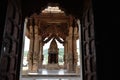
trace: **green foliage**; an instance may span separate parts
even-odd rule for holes
[[[24,51],[24,57],[27,57],[28,51]]]
[[[64,55],[64,48],[59,48],[59,55],[62,56]]]
[[[62,56],[64,55],[64,48],[59,48],[59,55]],[[48,57],[48,49],[44,49],[43,51],[43,55],[47,55]]]
[[[59,48],[59,55],[62,55],[60,56],[64,55],[64,48]],[[48,55],[48,49],[44,49],[43,51],[43,55]],[[28,52],[29,51],[24,51],[24,56],[27,56]]]
[[[43,51],[43,55],[48,55],[48,49],[44,49]]]

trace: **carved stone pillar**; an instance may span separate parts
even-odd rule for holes
[[[67,41],[65,41],[64,46],[64,69],[67,69]]]
[[[76,26],[74,29],[74,31],[73,44],[74,49],[73,47],[74,51],[74,70],[76,70],[78,59],[77,47],[76,43],[78,36],[78,30]]]
[[[43,48],[44,44],[42,42],[41,53],[41,64],[43,64],[43,58],[44,60],[43,52]]]
[[[68,56],[67,60],[68,58],[67,63],[68,61],[67,68],[69,72],[72,72],[73,70],[73,66],[74,68],[73,62],[73,58],[72,45],[73,47],[72,42],[72,32],[73,30],[72,25],[69,29],[68,44]]]
[[[31,71],[32,71],[33,65],[33,58],[34,46],[34,40],[33,31],[32,20],[31,18],[29,23],[30,23],[29,29],[30,39],[30,41],[29,52],[27,56],[28,64],[28,70]],[[26,29],[28,29],[27,27]]]
[[[39,46],[40,44],[40,48],[39,51],[40,49],[39,56],[39,66],[40,70],[42,67],[43,55],[43,45],[42,38],[43,37],[39,36],[40,41]]]
[[[33,71],[36,72],[37,72],[38,68],[39,60],[39,35],[38,24],[38,20],[36,18],[35,20],[34,33],[34,48],[33,61]]]

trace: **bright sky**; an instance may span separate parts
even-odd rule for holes
[[[29,45],[30,41],[25,35],[25,40],[24,51],[28,51],[29,49]]]
[[[25,46],[24,44],[25,48],[24,46],[24,51],[28,51],[29,49],[29,43],[30,43],[29,39],[25,36]],[[53,40],[51,40],[46,44],[44,45],[44,49],[48,49],[51,41]],[[64,48],[64,46],[57,41],[58,48]],[[77,40],[77,48],[79,48],[79,40]]]

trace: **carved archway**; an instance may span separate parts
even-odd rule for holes
[[[4,41],[2,43],[0,58],[0,64],[4,67],[0,67],[0,71],[1,71],[0,75],[0,79],[3,80],[14,80],[18,79],[19,80],[20,69],[21,57],[21,52],[23,51],[19,49],[21,48],[22,50],[22,39],[23,29],[24,29],[22,24],[22,27],[21,26],[22,23],[21,22],[22,15],[21,14],[21,7],[20,0],[10,0],[7,5],[7,0],[6,1],[6,3],[5,3],[7,7],[5,9],[6,19],[5,24],[6,24],[4,29],[1,30],[3,30],[2,33],[4,30],[3,39]],[[87,71],[84,71],[83,69],[83,74],[85,75],[83,79],[86,80],[96,80],[95,75],[96,77],[95,71],[96,73],[96,70],[92,70],[91,72],[90,68],[93,69],[94,69],[93,64],[92,66],[88,64],[84,65],[86,68],[87,66]],[[82,21],[82,26],[86,25],[87,23],[88,22],[84,22],[88,18],[84,18],[87,17],[91,19],[87,14],[90,11],[92,11],[91,8],[92,10],[91,6],[88,5],[92,3],[89,3],[89,0],[88,0],[88,4],[86,3],[84,7],[81,7],[85,9],[85,12],[81,13],[74,13],[72,14],[82,14],[86,12],[87,13],[85,15],[79,16],[79,18],[82,17],[80,20]],[[86,44],[86,46],[90,46],[90,47],[84,48],[82,49],[87,49],[83,51],[85,52],[83,53],[87,53],[85,51],[87,51],[91,46],[94,46],[94,39],[90,40],[92,38],[85,38],[88,40],[83,40],[86,42],[82,42],[85,44],[81,45],[84,47]],[[87,63],[87,61],[94,62],[95,65],[95,54],[93,49],[91,52],[91,55],[93,52],[93,56],[92,54],[94,60],[92,61],[92,59],[90,58],[85,61],[86,59],[83,59],[83,62],[86,63]],[[23,12],[22,11],[23,17],[24,18],[28,15],[29,11],[28,10],[28,14],[25,10],[25,8],[22,8]],[[83,31],[84,34],[84,31],[86,35],[82,35],[85,37],[88,36],[86,32],[90,30],[85,30],[88,28],[84,28]],[[90,26],[94,24],[90,22]],[[67,11],[71,13],[71,10],[69,10]],[[77,6],[78,8],[79,3],[79,1]],[[22,4],[24,5],[23,1]],[[91,14],[93,14],[94,13],[89,13]],[[2,63],[5,62],[6,64]],[[83,5],[85,4],[83,3],[82,3]],[[92,27],[91,27],[92,29],[94,28]],[[89,57],[91,56],[86,56]],[[7,8],[8,6],[8,10]],[[79,9],[78,11],[80,11]],[[34,9],[33,10],[34,12]],[[23,21],[24,23],[24,20]],[[93,20],[92,21],[93,23]],[[91,33],[92,35],[92,32]],[[89,42],[91,43],[88,43]],[[85,78],[86,77],[88,78]]]
[[[31,15],[31,16],[27,18],[28,20],[27,24],[28,24],[26,28],[26,36],[30,39],[31,43],[28,55],[29,56],[28,59],[29,66],[28,66],[30,71],[36,71],[40,68],[42,67],[42,61],[44,56],[43,55],[43,45],[48,42],[53,38],[54,38],[59,42],[64,45],[65,49],[64,58],[64,60],[67,70],[71,72],[72,71],[76,71],[77,62],[78,60],[78,56],[76,46],[76,41],[79,37],[78,32],[79,34],[78,26],[75,17],[71,16],[73,15],[66,16],[64,12],[60,10],[58,6],[53,6],[55,7],[48,6],[48,8],[44,9],[39,15],[35,13]],[[62,40],[60,39],[61,37],[62,39]],[[32,65],[32,70],[31,68]]]

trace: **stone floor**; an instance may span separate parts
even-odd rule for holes
[[[62,69],[58,70],[50,70],[42,69],[41,71],[40,69],[38,73],[33,73],[23,74],[21,80],[82,80],[80,78],[80,74],[74,73],[69,73],[65,70]]]

